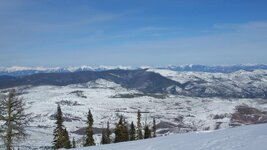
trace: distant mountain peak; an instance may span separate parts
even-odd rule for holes
[[[85,65],[80,66],[58,67],[44,67],[40,66],[34,67],[14,66],[10,67],[0,67],[0,75],[21,76],[29,75],[39,73],[56,73],[67,72],[88,71],[97,71],[114,70],[118,69],[119,70],[124,70],[145,69],[164,69],[181,72],[180,71],[186,72],[190,71],[191,72],[200,72],[221,73],[230,73],[243,70],[245,71],[266,70],[267,70],[267,65],[259,64],[252,64],[230,65],[222,65],[210,66],[200,65],[189,64],[185,65],[178,65],[156,66],[146,66],[146,65],[138,67],[125,66],[121,65],[115,66],[106,66],[102,65],[94,67]]]

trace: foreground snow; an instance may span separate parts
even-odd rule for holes
[[[267,148],[266,144],[267,138],[267,124],[263,124],[259,125],[255,125],[245,126],[235,128],[219,130],[220,131],[209,132],[191,133],[172,135],[164,137],[158,137],[158,138],[139,141],[129,142],[114,144],[97,146],[85,148],[77,148],[77,150],[126,150],[124,149],[131,150],[253,150],[266,150]]]

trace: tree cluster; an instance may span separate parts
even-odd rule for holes
[[[115,131],[115,138],[114,142],[116,143],[118,142],[131,141],[143,139],[151,138],[153,132],[153,137],[156,137],[156,123],[155,119],[153,119],[153,123],[152,130],[150,129],[149,125],[145,125],[144,129],[143,129],[141,121],[141,113],[138,109],[137,116],[137,125],[136,127],[132,121],[130,125],[130,130],[128,130],[128,124],[123,117],[122,115],[119,120],[119,121],[116,126]]]
[[[156,121],[154,117],[153,120],[153,124],[151,129],[149,125],[145,125],[143,129],[141,118],[141,111],[138,110],[137,115],[137,123],[136,127],[133,121],[132,121],[130,125],[131,126],[127,126],[129,125],[125,118],[121,115],[119,118],[118,122],[115,127],[114,132],[115,136],[113,141],[111,138],[111,134],[110,125],[108,121],[105,129],[102,126],[102,133],[101,144],[109,144],[113,142],[116,143],[128,141],[131,141],[145,139],[153,137],[156,137]],[[89,109],[87,120],[86,136],[84,146],[91,146],[95,145],[93,137],[92,127],[93,123],[93,117],[90,111]]]

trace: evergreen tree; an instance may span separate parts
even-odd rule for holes
[[[95,145],[94,139],[93,136],[93,121],[94,123],[93,117],[90,110],[89,110],[87,118],[87,123],[86,132],[85,137],[86,135],[85,139],[84,146],[91,146]]]
[[[102,128],[102,133],[101,144],[107,144],[107,136],[106,129]]]
[[[67,131],[65,127],[63,134],[63,147],[67,149],[72,148],[71,143],[69,137],[68,131]]]
[[[76,144],[75,139],[73,136],[72,144],[72,148],[76,148]]]
[[[111,137],[110,139],[111,133],[110,128],[109,121],[107,122],[106,135],[106,140],[107,144],[110,144],[111,142]]]
[[[122,116],[121,116],[118,123],[117,124],[115,130],[115,142],[114,140],[115,143],[122,142],[123,131],[122,130],[122,121],[123,123],[122,118],[123,120]]]
[[[150,130],[148,125],[146,125],[144,131],[145,129],[144,138],[145,139],[151,138],[151,130]]]
[[[109,122],[107,122],[107,126],[106,129],[102,129],[102,139],[101,143],[104,144],[110,144],[111,142],[111,138],[110,140],[111,133],[109,125]]]
[[[152,128],[153,132],[153,137],[156,137],[156,121],[154,117],[153,119],[153,124]]]
[[[142,127],[141,120],[141,114],[140,110],[138,110],[137,117],[137,139],[143,139]]]
[[[136,133],[135,126],[132,120],[130,128],[130,141],[136,140]]]
[[[122,125],[123,133],[123,141],[129,141],[129,135],[128,128],[128,124],[124,118],[124,120]]]
[[[64,135],[67,134],[63,132],[65,132],[64,129],[62,114],[62,112],[60,106],[60,105],[57,106],[56,121],[56,128],[55,128],[53,133],[54,137],[53,144],[54,149],[65,148],[64,146],[65,140]]]
[[[0,101],[0,123],[1,121],[0,137],[2,138],[7,150],[11,150],[12,149],[12,145],[15,140],[22,140],[26,138],[27,134],[25,130],[25,127],[27,127],[29,122],[31,119],[31,114],[24,113],[27,108],[26,109],[26,105],[23,99],[17,97],[16,91],[14,90],[10,90],[8,95],[4,97]]]
[[[123,116],[121,116],[117,125],[116,124],[115,133],[115,141],[113,142],[117,143],[120,142],[127,141],[129,140],[128,127],[127,123],[123,118]]]

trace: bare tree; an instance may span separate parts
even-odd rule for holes
[[[7,150],[12,150],[13,144],[14,141],[18,141],[23,140],[27,137],[27,132],[26,134],[25,128],[28,124],[31,119],[30,115],[32,115],[25,112],[26,108],[26,105],[22,98],[18,98],[16,94],[16,91],[14,89],[9,91],[8,95],[1,99],[0,102],[0,117],[1,131],[0,129],[1,137],[5,143],[6,149]]]

